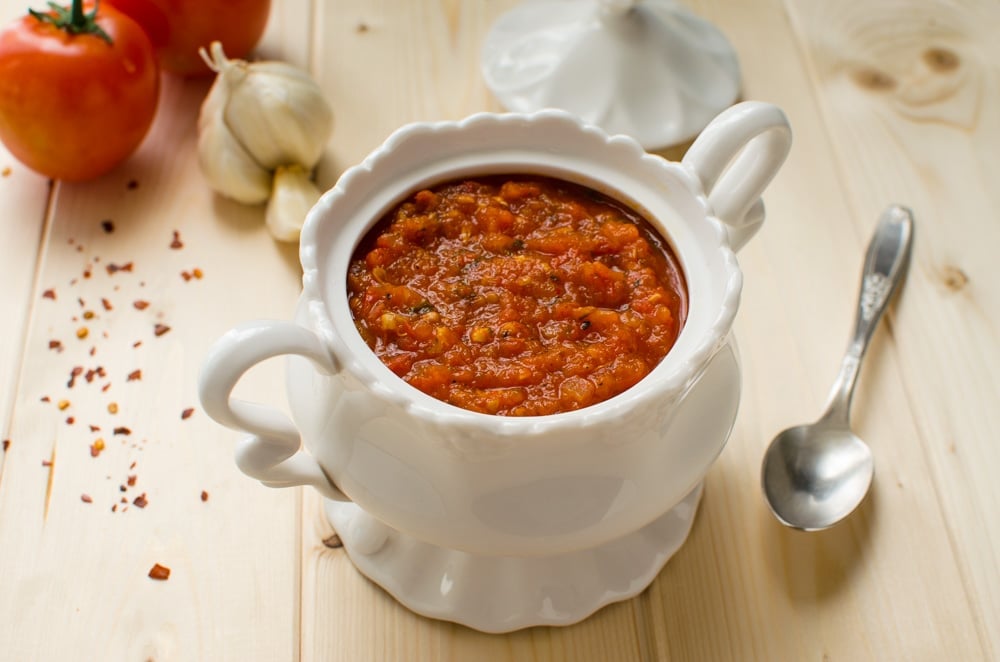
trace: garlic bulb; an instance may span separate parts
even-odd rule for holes
[[[213,188],[222,195],[246,204],[258,204],[270,200],[266,214],[267,225],[276,238],[286,241],[296,241],[306,213],[319,197],[319,192],[308,176],[319,160],[332,129],[333,114],[318,85],[306,72],[286,63],[273,61],[251,63],[226,58],[220,42],[212,42],[209,53],[202,49],[201,56],[218,75],[202,106],[198,124],[198,151],[201,170]]]

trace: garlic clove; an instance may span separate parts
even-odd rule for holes
[[[308,170],[295,164],[294,166],[280,166],[275,171],[271,196],[267,206],[265,218],[266,224],[274,237],[282,241],[297,241],[307,214],[321,196],[321,192],[310,179]]]
[[[198,143],[199,164],[203,174],[213,189],[224,196],[245,204],[258,204],[267,200],[271,192],[271,175],[269,171],[258,164],[233,135],[226,124],[219,117],[219,121],[206,122],[199,132]]]
[[[224,112],[225,121],[256,161],[265,168],[272,169],[284,164],[295,163],[311,169],[318,161],[333,127],[333,114],[318,85],[310,78],[290,73],[287,66],[262,68],[257,64],[250,64],[247,77],[232,90]]]

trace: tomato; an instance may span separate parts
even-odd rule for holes
[[[84,13],[80,0],[74,0],[74,8],[25,15],[0,32],[0,139],[15,157],[34,170],[54,179],[77,181],[98,177],[128,157],[139,146],[154,118],[159,92],[159,73],[151,42],[137,23],[115,9],[101,4],[99,9]],[[60,21],[80,21],[80,25],[56,25]]]
[[[212,41],[220,41],[228,57],[245,58],[259,40],[266,26],[270,8],[270,0],[103,0],[127,14],[143,26],[157,51],[161,68],[165,71],[182,75],[202,75],[212,73],[197,54],[201,47],[207,48]]]

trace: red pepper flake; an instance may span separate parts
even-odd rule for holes
[[[49,396],[42,396],[40,399],[41,402],[45,402],[46,403],[51,402],[51,400]]]
[[[135,342],[134,342],[132,346],[133,348],[137,348],[141,346],[142,345],[142,341],[140,340]]]
[[[191,417],[195,411],[194,408],[187,408],[182,411],[181,416],[181,420],[185,420]]]
[[[116,512],[118,507],[118,506],[117,502],[116,504],[113,504],[111,508],[111,512]]]
[[[85,493],[80,495],[81,501],[89,504],[93,502],[93,500],[91,496]]]
[[[158,337],[164,335],[172,329],[169,326],[161,323],[157,323],[154,327],[154,335]]]
[[[168,579],[171,572],[170,568],[163,566],[156,562],[147,575],[154,580],[164,581]]]
[[[75,422],[75,417],[71,416],[67,417],[66,422],[69,425],[73,425]]]
[[[90,455],[93,457],[98,457],[105,448],[105,441],[101,438],[99,438],[90,445]]]
[[[52,465],[52,461],[48,459],[43,459],[40,464],[44,467],[51,467]]]
[[[92,356],[96,355],[96,346],[92,346],[88,352],[89,355]]]
[[[207,502],[209,498],[209,494],[206,490],[202,490],[200,496],[201,501],[203,502]]]
[[[110,219],[102,220],[101,225],[105,233],[110,234],[114,232],[115,228],[113,221]]]
[[[203,272],[200,268],[196,267],[191,272],[194,278],[199,279],[199,280],[203,278],[204,273]]]
[[[102,298],[101,301],[103,307],[106,311],[110,311],[114,308],[113,307],[110,301],[106,298]]]
[[[190,281],[192,277],[192,274],[187,271],[181,271],[180,275],[181,275],[182,279],[186,282]]]
[[[139,380],[142,378],[142,373],[141,369],[136,369],[129,373],[127,377],[128,382]]]
[[[173,238],[170,244],[170,248],[176,250],[183,248],[184,244],[181,240],[179,231],[173,230]]]
[[[67,409],[70,405],[70,401],[63,399],[65,400],[60,400],[57,405],[60,411],[63,411]]]
[[[135,485],[137,480],[137,475],[129,475],[127,478],[127,484],[130,488],[131,487]],[[142,495],[143,499],[146,495],[144,494]]]
[[[97,432],[101,430],[100,426],[99,426],[91,424],[90,423],[89,428],[91,432]]]
[[[55,290],[50,288],[43,291],[42,296],[44,298],[55,300],[57,298]]]
[[[84,251],[84,247],[83,245],[79,245],[76,247],[76,251],[80,253],[81,253]]]
[[[132,272],[134,263],[130,261],[120,265],[114,263],[110,263],[106,265],[106,269],[109,275],[112,275],[119,271]]]
[[[131,470],[135,468],[138,462],[134,461],[130,464],[129,469]]]
[[[114,428],[113,434],[118,435],[130,435],[131,431],[128,427],[120,426]]]
[[[109,383],[105,384],[101,389],[102,392],[107,392],[109,389],[111,385],[110,381]]]
[[[139,508],[145,508],[148,504],[148,500],[145,493],[142,493],[133,500],[132,504]]]
[[[2,450],[6,452],[9,448],[11,444],[11,440],[9,439],[4,439],[2,442]]]
[[[134,307],[139,310],[145,310],[149,306],[149,302],[144,300],[137,300],[132,303]]]
[[[60,353],[64,348],[60,340],[49,340],[48,346],[50,350],[55,350]]]
[[[83,279],[87,279],[91,278],[92,274],[92,271],[88,268],[82,272]],[[81,248],[83,247],[80,247],[77,249]]]

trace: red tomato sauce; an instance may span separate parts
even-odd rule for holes
[[[455,181],[417,192],[390,211],[368,234],[354,253],[348,276],[349,303],[358,331],[377,356],[398,376],[430,396],[472,411],[511,416],[547,415],[579,409],[609,399],[637,383],[661,361],[677,339],[687,311],[687,290],[679,263],[669,246],[638,213],[596,191],[557,179],[511,175]]]

